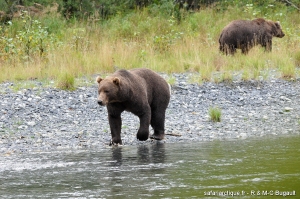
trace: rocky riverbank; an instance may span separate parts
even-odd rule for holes
[[[188,74],[173,74],[177,81],[172,87],[171,101],[166,116],[166,133],[171,135],[166,135],[164,142],[170,143],[177,142],[189,142],[231,139],[245,139],[251,137],[272,136],[294,134],[300,134],[300,80],[291,82],[278,79],[274,79],[266,81],[257,81],[222,83],[217,84],[209,82],[202,85],[188,83]],[[12,91],[13,83],[0,83],[0,154],[19,152],[44,151],[55,150],[93,148],[100,148],[107,147],[111,137],[107,116],[106,108],[100,106],[96,103],[97,95],[97,84],[79,87],[74,91],[65,91],[46,86],[39,82],[33,80],[31,88]],[[145,143],[136,140],[136,134],[139,124],[138,118],[130,113],[124,112],[122,116],[123,122],[122,135],[123,145],[135,145]],[[208,109],[216,106],[222,110],[221,122],[215,123],[209,120]]]

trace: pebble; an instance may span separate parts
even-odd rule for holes
[[[289,112],[293,110],[293,108],[289,107],[285,107],[284,110],[285,112]]]
[[[299,134],[300,102],[299,98],[300,92],[300,79],[292,82],[279,79],[274,79],[263,81],[236,81],[229,83],[220,83],[206,82],[201,85],[190,83],[190,74],[185,74],[172,74],[176,79],[175,84],[171,86],[172,93],[170,103],[166,113],[165,128],[167,133],[164,142],[168,143],[198,141],[236,139],[245,139],[262,136],[276,136],[286,134]],[[73,149],[106,148],[111,138],[106,108],[97,105],[97,86],[92,83],[88,86],[82,86],[74,91],[64,91],[53,88],[54,84],[43,86],[42,82],[32,81],[35,89],[22,89],[16,92],[11,87],[13,83],[0,83],[0,154],[5,154],[11,151],[18,152]],[[131,113],[126,112],[122,114],[122,135],[123,145],[137,145],[151,142],[151,139],[144,142],[136,141],[136,135],[139,125],[139,119]],[[221,122],[211,122],[208,112],[210,107],[219,107],[222,111]],[[176,134],[181,136],[171,136]]]

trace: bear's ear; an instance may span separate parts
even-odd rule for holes
[[[278,21],[276,21],[275,24],[277,28],[281,28],[280,22]]]
[[[100,83],[103,79],[99,76],[97,76],[96,80],[99,85]]]
[[[114,77],[113,79],[113,83],[117,85],[118,87],[120,83],[120,79],[118,77]]]

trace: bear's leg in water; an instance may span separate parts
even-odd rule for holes
[[[150,136],[151,139],[162,140],[164,137],[164,133],[165,115],[165,111],[159,110],[152,109],[151,125],[154,130],[154,134]]]

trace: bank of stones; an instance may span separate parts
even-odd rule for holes
[[[293,134],[299,134],[300,116],[300,81],[288,81],[276,79],[265,81],[257,81],[222,83],[214,83],[208,82],[201,85],[188,83],[188,74],[173,74],[177,81],[172,87],[172,96],[166,116],[166,136],[164,142],[168,143],[181,142],[195,142],[215,140],[242,139],[266,136],[283,136]],[[74,91],[65,91],[43,85],[39,82],[30,82],[31,88],[14,91],[12,83],[0,83],[0,153],[27,152],[71,149],[102,148],[107,147],[111,137],[107,116],[106,108],[101,107],[96,103],[97,93],[96,84],[80,87]],[[122,116],[123,120],[122,135],[123,145],[129,145],[146,144],[153,141],[140,142],[135,139],[139,123],[138,118],[130,113],[124,112]],[[222,110],[221,122],[215,123],[209,120],[208,111],[210,107],[218,107]]]

